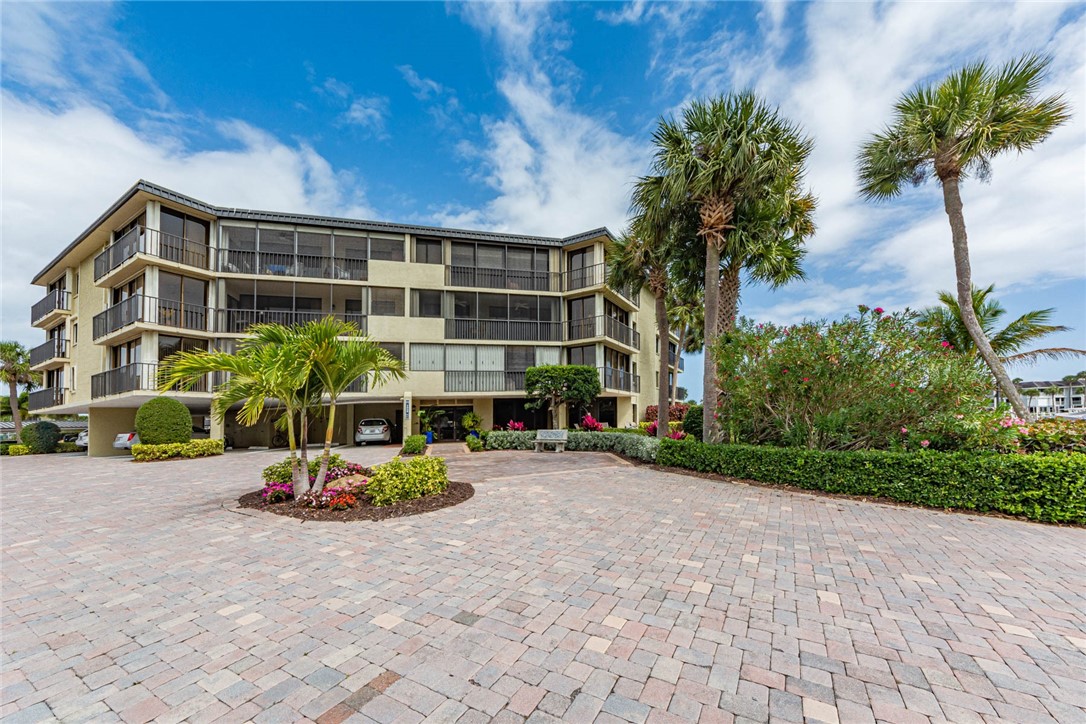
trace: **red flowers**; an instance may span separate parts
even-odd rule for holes
[[[940,344],[945,349],[952,348],[952,345],[947,340],[943,340]]]
[[[882,315],[884,313],[884,309],[880,307],[876,307],[873,311],[878,315]]]

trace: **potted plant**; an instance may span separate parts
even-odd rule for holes
[[[434,422],[440,417],[445,414],[445,410],[428,410],[419,408],[418,416],[421,433],[425,434],[426,438],[427,444],[433,444],[434,439],[433,426]]]
[[[464,414],[461,419],[461,425],[468,433],[468,434],[478,438],[480,433],[478,431],[482,424],[482,417],[473,411],[471,411]]]

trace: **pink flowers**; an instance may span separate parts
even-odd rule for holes
[[[596,420],[591,414],[586,414],[581,421],[581,425],[585,430],[592,431],[602,431],[603,427],[601,423]]]
[[[951,344],[946,340],[942,340],[940,344],[945,349],[950,348]]]
[[[509,420],[507,424],[506,429],[510,431],[525,431],[526,428],[525,423],[513,420]]]
[[[901,434],[908,434],[908,428],[904,426],[903,425],[900,429]]]
[[[874,311],[874,313],[878,315],[882,315],[884,313],[884,309],[880,307],[876,307],[873,311]]]
[[[930,445],[930,441],[926,439],[925,439],[920,442],[921,447],[927,449]]]

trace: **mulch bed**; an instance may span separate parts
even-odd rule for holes
[[[239,507],[259,510],[295,518],[305,521],[332,521],[341,522],[364,521],[378,521],[427,513],[460,504],[473,497],[475,491],[473,486],[467,483],[450,481],[445,492],[381,507],[372,506],[362,498],[356,507],[344,510],[317,509],[295,504],[294,500],[272,504],[265,504],[261,497],[262,491],[256,491],[245,494],[238,499]]]

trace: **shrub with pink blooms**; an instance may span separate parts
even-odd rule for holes
[[[506,426],[506,430],[510,431],[521,432],[527,430],[524,422],[509,420]]]
[[[590,414],[586,414],[582,417],[581,426],[583,430],[599,432],[603,430],[603,425]]]
[[[861,306],[858,313],[833,322],[808,322],[788,327],[741,320],[734,332],[722,336],[716,351],[721,392],[718,413],[725,441],[835,450],[886,449],[896,450],[1013,449],[1017,442],[1016,429],[999,424],[1005,411],[991,409],[989,376],[975,361],[943,346],[916,326],[917,314],[908,311],[893,313]]]

